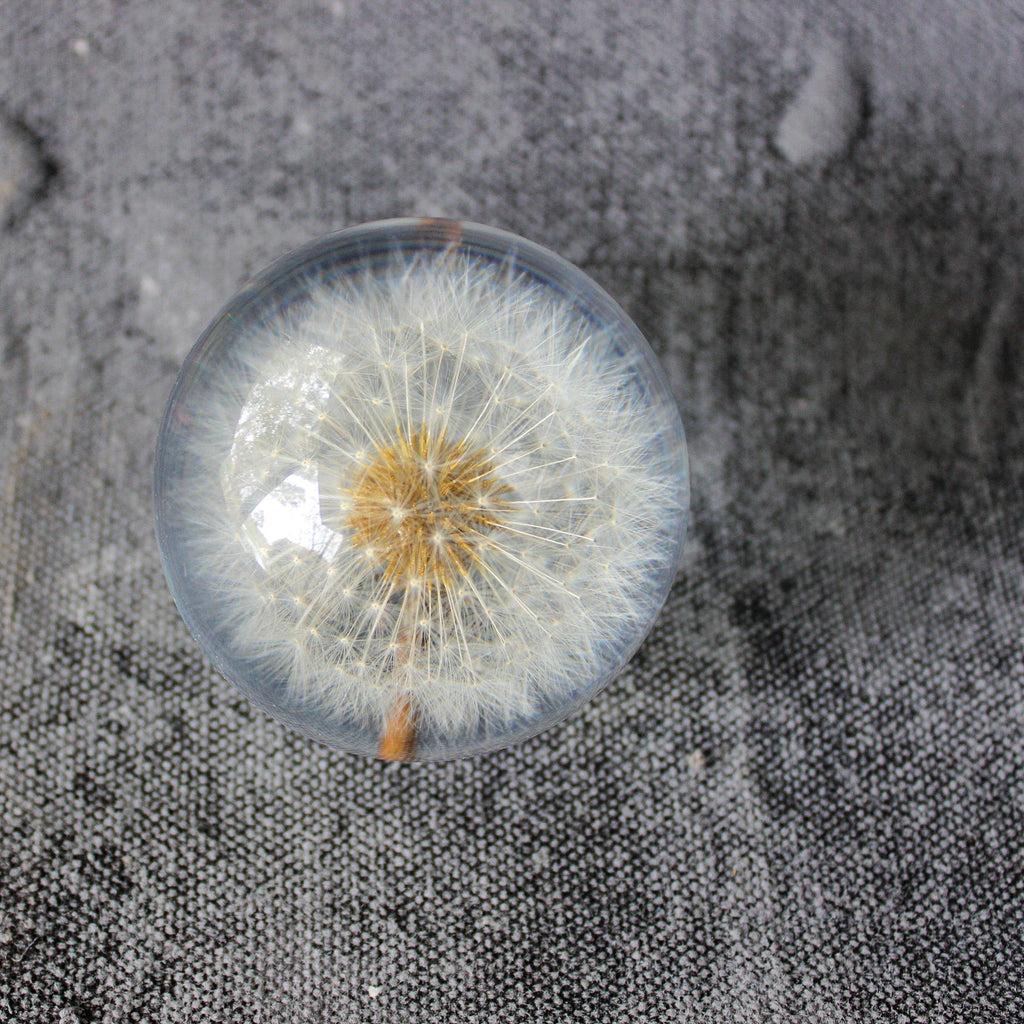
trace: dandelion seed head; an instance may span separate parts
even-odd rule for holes
[[[258,301],[238,305],[213,324],[184,369],[162,429],[157,488],[159,535],[173,591],[187,621],[221,670],[262,706],[315,736],[351,750],[411,749],[399,725],[415,730],[415,757],[447,757],[495,747],[537,731],[573,710],[619,671],[649,628],[675,572],[686,518],[686,457],[678,414],[648,350],[624,316],[587,278],[520,240],[503,258],[482,244],[428,245],[407,225],[380,229],[392,249],[354,254],[340,242],[265,277]]]

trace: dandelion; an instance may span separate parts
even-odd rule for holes
[[[544,250],[500,233],[443,223],[393,222],[335,236],[295,255],[248,289],[216,320],[187,361],[165,417],[157,468],[158,531],[173,592],[187,622],[219,668],[256,702],[281,719],[331,744],[392,759],[443,758],[493,749],[538,731],[575,709],[621,670],[650,627],[675,573],[686,519],[687,468],[679,416],[648,348],[622,312],[588,278]]]

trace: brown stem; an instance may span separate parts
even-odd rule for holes
[[[401,695],[395,701],[385,723],[378,750],[378,757],[383,760],[392,761],[408,761],[412,759],[416,741],[416,726],[415,717],[409,699]]]
[[[416,740],[416,718],[410,699],[401,693],[394,701],[385,722],[378,749],[378,757],[383,760],[392,761],[410,761],[413,756]],[[396,676],[400,677],[408,668],[414,641],[407,627],[402,626],[398,633],[398,649],[395,662]],[[402,618],[407,623],[410,616],[408,605],[403,601]]]

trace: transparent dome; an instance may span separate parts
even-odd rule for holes
[[[547,250],[505,232],[456,222],[403,220],[364,225],[314,242],[280,260],[242,289],[206,330],[183,365],[163,420],[156,459],[156,528],[170,588],[188,626],[217,668],[260,708],[298,730],[341,749],[398,760],[441,760],[497,749],[541,731],[578,708],[621,670],[650,629],[677,571],[688,511],[688,461],[680,416],[653,353],[625,313],[585,274]]]

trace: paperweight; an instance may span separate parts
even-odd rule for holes
[[[396,220],[356,227],[318,240],[284,257],[243,288],[208,327],[184,363],[164,416],[157,449],[155,491],[157,534],[169,584],[182,617],[214,665],[254,703],[287,724],[337,748],[394,760],[442,760],[494,750],[540,732],[580,707],[621,671],[651,627],[677,571],[688,516],[688,465],[681,418],[654,354],[622,309],[582,271],[534,243],[501,231],[452,221]]]

